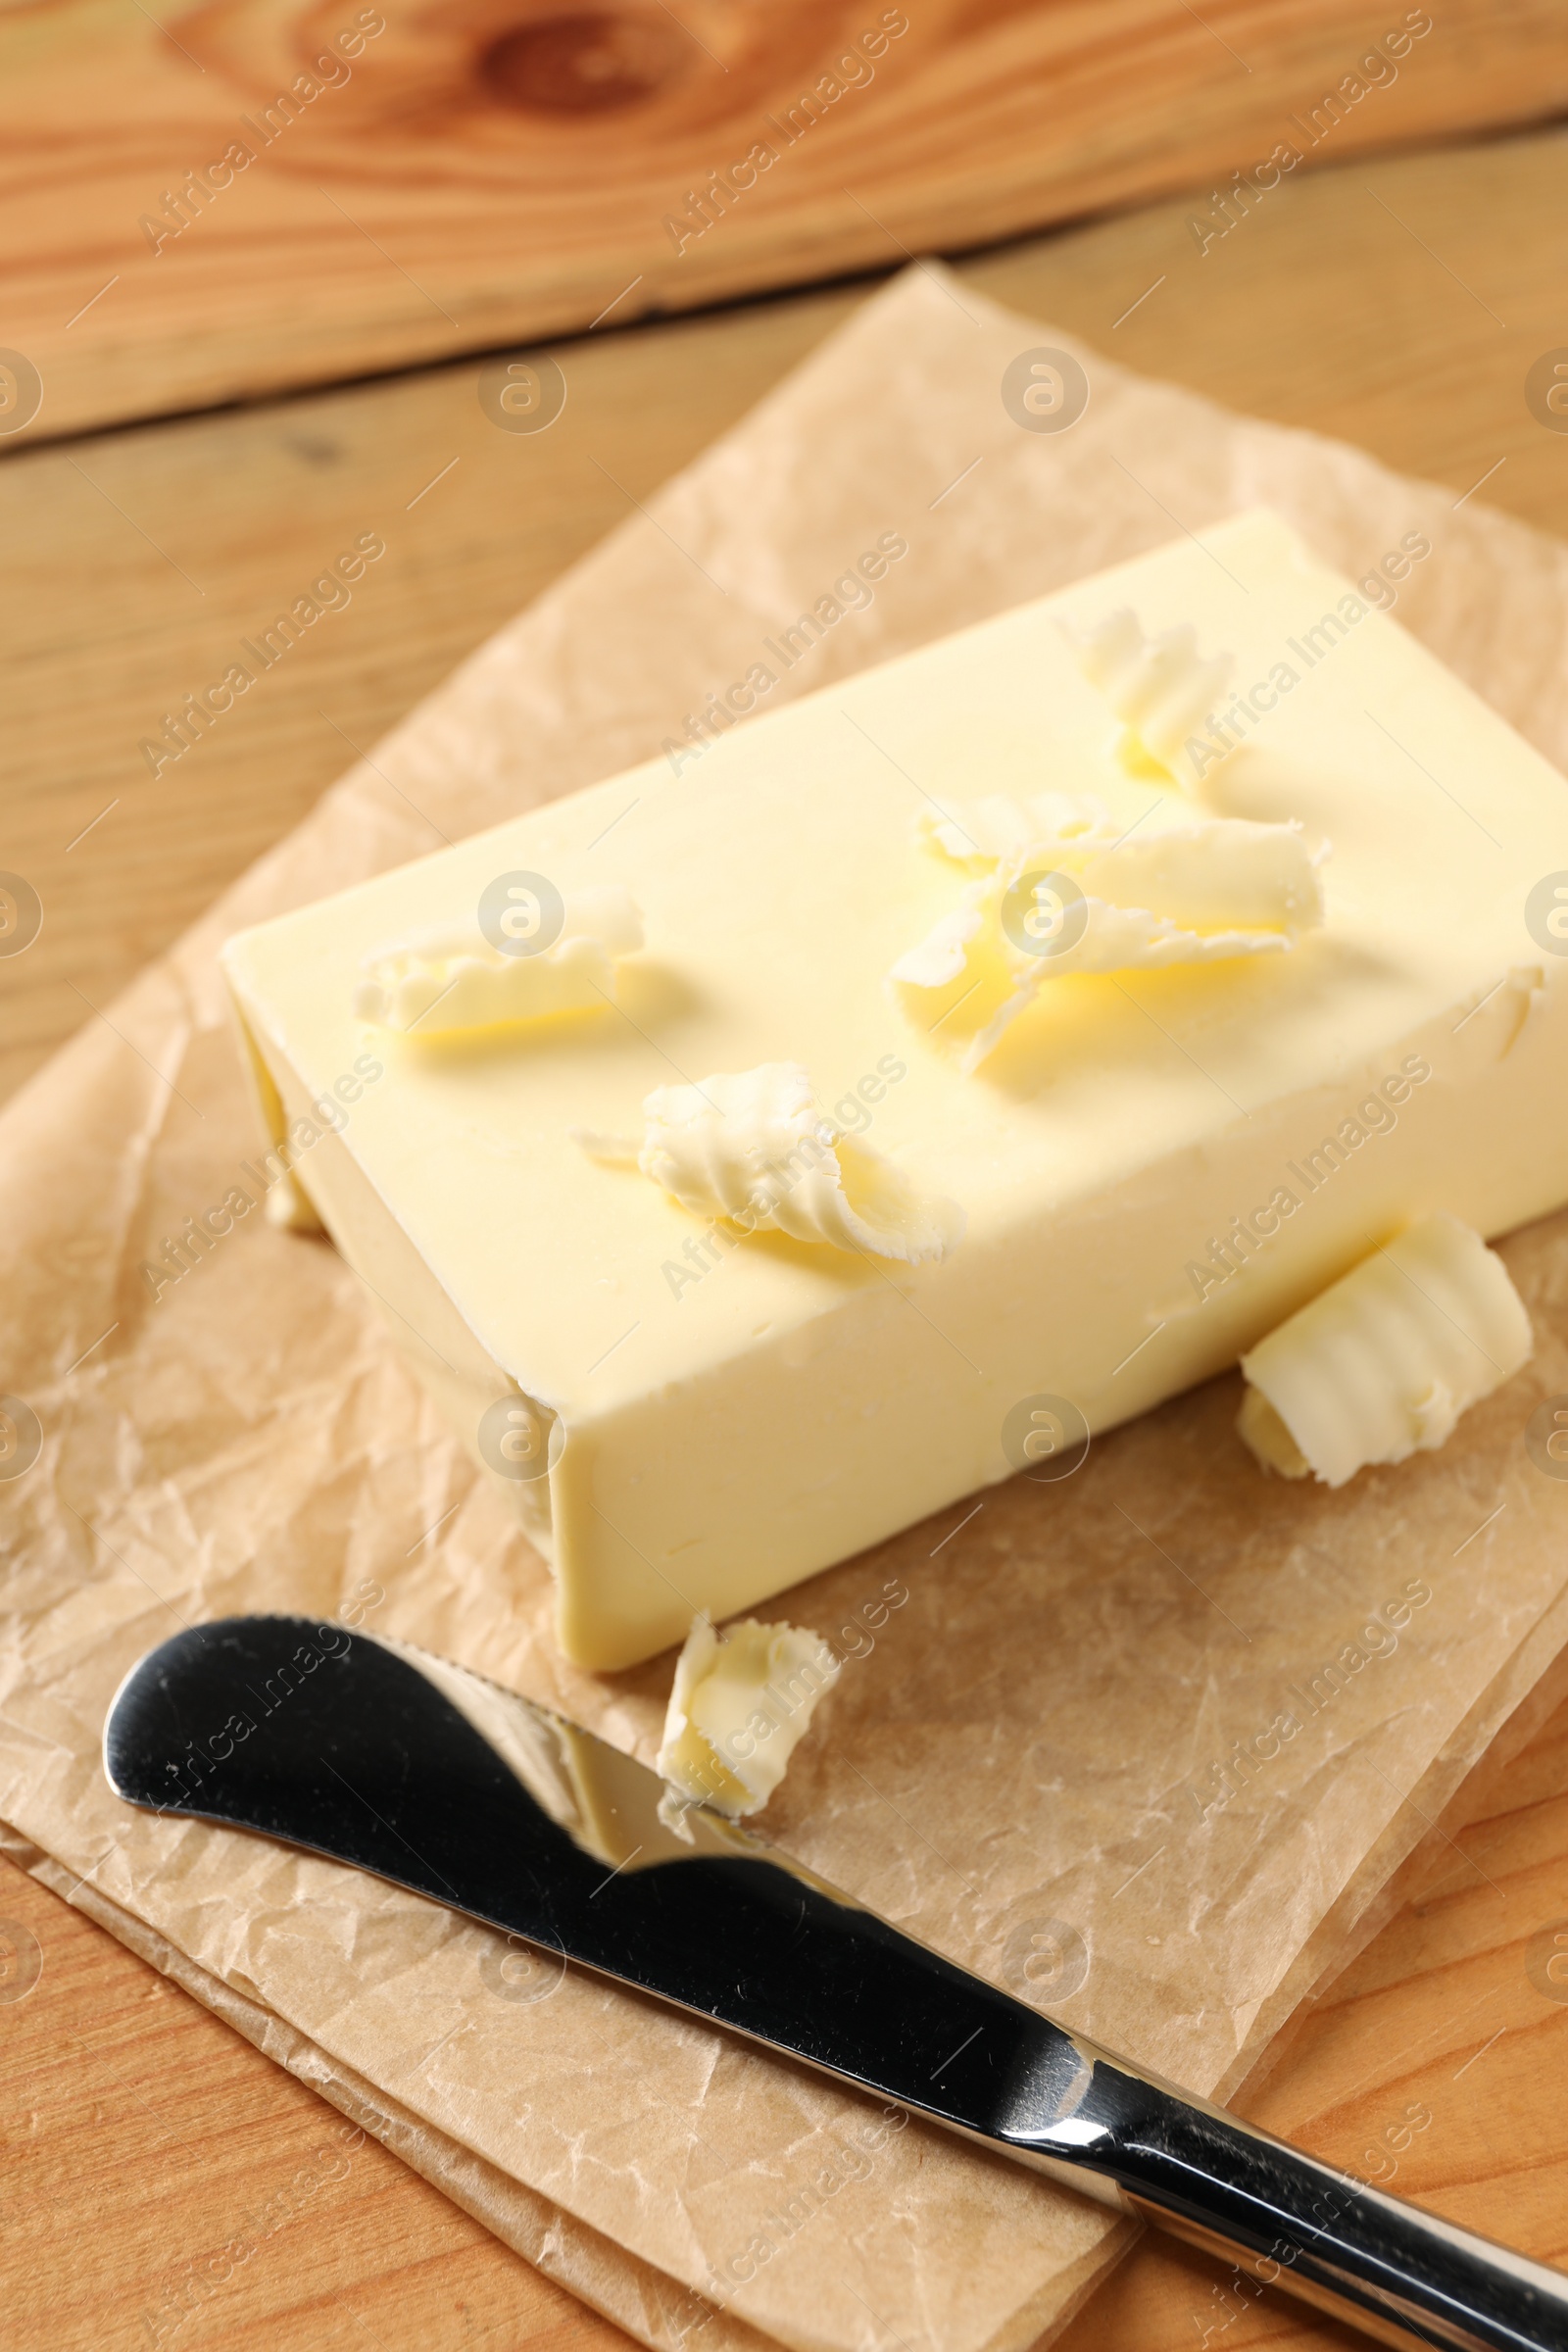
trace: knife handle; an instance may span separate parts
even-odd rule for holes
[[[1091,2077],[1074,2112],[1033,2132],[1004,2134],[1000,2144],[1075,2187],[1139,2213],[1164,2230],[1387,2343],[1408,2348],[1439,2346],[1446,2352],[1568,2352],[1568,2277],[1386,2194],[1231,2116],[1080,2043]]]

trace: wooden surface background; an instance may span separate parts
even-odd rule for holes
[[[0,694],[9,721],[0,783],[0,865],[28,875],[45,902],[44,932],[24,956],[0,960],[0,1093],[9,1092],[309,805],[338,770],[471,646],[760,394],[858,298],[834,289],[562,346],[572,400],[544,439],[498,432],[478,405],[473,362],[268,406],[10,453],[0,466]],[[210,2263],[263,2205],[335,2147],[336,2114],[9,1863],[0,1866],[0,2309],[7,2352],[118,2352],[119,2347],[626,2352],[626,2339],[545,2281],[369,2140],[224,2278]],[[1288,182],[1237,233],[1199,256],[1182,200],[966,264],[974,283],[1140,366],[1259,414],[1355,438],[1388,462],[1568,532],[1568,441],[1526,404],[1531,365],[1568,341],[1568,141],[1553,134],[1357,165]],[[1568,1922],[1568,1707],[1515,1754],[1499,1753],[1429,1841],[1431,1877],[1333,1988],[1305,2011],[1244,2110],[1331,2158],[1544,2257],[1568,2262],[1568,2139],[1562,2125],[1568,1986],[1545,1972]],[[1349,2345],[1273,2295],[1254,2303],[1212,2264],[1148,2240],[1096,2296],[1066,2338],[1072,2352]],[[360,528],[389,541],[375,573],[223,727],[154,784],[135,752],[141,733]],[[57,20],[44,6],[12,18],[45,45]]]
[[[908,250],[957,248],[1231,174],[1290,142],[1311,166],[1418,137],[1542,119],[1568,106],[1568,51],[1559,0],[1433,0],[1433,10],[1355,0],[32,0],[0,13],[0,333],[42,376],[43,405],[29,432],[58,433],[584,327],[608,309],[613,320],[895,263]],[[707,219],[689,200],[710,190]]]

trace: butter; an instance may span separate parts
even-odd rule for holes
[[[1200,934],[1276,930],[1291,939],[1324,920],[1324,896],[1319,870],[1329,852],[1327,843],[1310,850],[1299,823],[1259,823],[1235,817],[1201,819],[1140,830],[1105,848],[1060,843],[1060,860],[1088,895],[1126,908],[1147,909]],[[1058,854],[1058,845],[1049,843],[1031,858]]]
[[[1474,1231],[1449,1214],[1425,1218],[1377,1250],[1241,1358],[1249,1390],[1237,1426],[1262,1465],[1294,1479],[1308,1474],[1336,1488],[1369,1463],[1396,1463],[1444,1444],[1463,1411],[1498,1387],[1530,1358],[1533,1344],[1529,1316],[1502,1263]]]
[[[1124,727],[1124,751],[1134,759],[1146,755],[1185,784],[1196,783],[1199,771],[1186,746],[1225,696],[1234,665],[1228,654],[1206,659],[1199,653],[1197,624],[1186,620],[1151,639],[1133,610],[1118,609],[1074,639],[1083,672],[1102,692]]]
[[[746,1620],[716,1635],[707,1615],[697,1617],[678,1659],[657,1768],[679,1794],[736,1817],[761,1809],[776,1788],[821,1696],[837,1679],[841,1664],[817,1635],[789,1626]]]
[[[1568,867],[1568,792],[1558,774],[1386,613],[1370,611],[1277,519],[1249,514],[737,726],[677,776],[660,760],[237,936],[223,959],[277,1138],[371,1046],[384,1070],[302,1165],[311,1198],[412,1364],[556,1569],[559,1641],[585,1667],[616,1670],[684,1641],[694,1618],[757,1615],[791,1585],[1011,1473],[1037,1400],[1065,1399],[1095,1437],[1246,1354],[1390,1236],[1443,1211],[1491,1238],[1568,1200],[1568,960],[1531,927],[1530,894]],[[1027,801],[1044,787],[1102,806],[1127,845],[1204,816],[1299,828],[1306,862],[1331,842],[1322,922],[1298,926],[1290,950],[1062,977],[1037,989],[969,1075],[947,1040],[969,1016],[885,994],[886,973],[981,880],[910,835],[933,801],[956,822],[987,797]],[[655,1180],[585,1157],[572,1129],[637,1135],[650,1092],[785,1062],[806,1070],[834,1128],[898,1170],[920,1200],[962,1204],[962,1245],[917,1264],[702,1219]],[[450,1040],[367,1027],[352,1009],[363,958],[422,929],[471,930],[485,890],[517,869],[548,877],[563,896],[617,885],[643,909],[648,947],[617,961],[615,1008]],[[1187,623],[1234,656],[1230,756],[1204,769],[1202,809],[1164,773],[1130,770],[1066,635],[1124,606],[1152,636]],[[485,1419],[521,1401],[547,1440],[513,1461]],[[496,760],[522,758],[497,718]]]
[[[1028,795],[988,795],[963,805],[961,817],[936,809],[920,810],[915,819],[915,838],[959,864],[977,870],[992,868],[1010,852],[1045,839],[1110,845],[1119,831],[1103,803],[1091,796],[1076,796],[1048,790]]]
[[[396,1031],[432,1038],[601,1009],[615,1003],[617,961],[644,945],[640,913],[628,891],[618,886],[583,889],[564,902],[531,888],[542,878],[520,873],[503,878],[495,909],[481,908],[481,927],[426,930],[378,947],[365,958],[352,1000],[356,1016]]]
[[[917,991],[913,1019],[927,1034],[963,1007],[965,1019],[948,1032],[965,1072],[977,1068],[1044,985],[1075,974],[1142,970],[1283,951],[1324,918],[1319,870],[1328,845],[1310,853],[1299,825],[1217,818],[1157,826],[1107,842],[1088,827],[1009,851],[995,861],[993,876],[968,885],[957,907],[895,964],[889,976],[893,992]]]
[[[745,1233],[769,1232],[915,1265],[947,1255],[962,1237],[963,1212],[953,1202],[923,1200],[902,1172],[870,1148],[837,1131],[816,1107],[809,1076],[798,1063],[774,1063],[737,1074],[717,1073],[694,1084],[657,1089],[644,1100],[645,1135],[639,1147],[580,1129],[575,1137],[594,1156],[610,1164],[632,1162],[689,1211],[705,1219],[723,1218]]]

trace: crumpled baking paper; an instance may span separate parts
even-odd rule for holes
[[[651,755],[888,530],[910,552],[771,692],[775,703],[1262,501],[1353,576],[1418,530],[1433,547],[1402,587],[1397,615],[1558,763],[1568,763],[1568,553],[1515,523],[1317,439],[1245,420],[1110,364],[923,267],[881,292],[751,416],[424,703],[189,935],[9,1105],[0,1152],[5,1319],[0,1383],[38,1417],[40,1456],[0,1490],[8,1533],[0,1650],[0,1807],[11,1850],[390,2144],[514,2246],[652,2346],[1002,2352],[1055,2328],[1128,2241],[1129,2226],[997,2158],[365,1877],[226,1830],[134,1813],[110,1795],[97,1757],[105,1706],[136,1657],[182,1624],[241,1610],[297,1610],[409,1638],[527,1691],[652,1759],[671,1661],[604,1679],[570,1668],[552,1644],[548,1573],[405,1371],[374,1304],[330,1249],[247,1216],[155,1304],[138,1270],[190,1216],[224,1199],[256,1141],[213,958],[224,934]],[[847,1662],[765,1822],[792,1853],[956,1958],[1202,2093],[1233,2089],[1299,1997],[1368,1932],[1393,1872],[1568,1638],[1568,1491],[1532,1462],[1522,1433],[1534,1402],[1567,1388],[1568,1220],[1553,1218],[1503,1245],[1539,1335],[1530,1370],[1469,1415],[1444,1450],[1331,1493],[1263,1480],[1234,1439],[1237,1382],[1221,1379],[1104,1440],[1070,1480],[1004,1487],[792,1592],[788,1614],[830,1639]],[[1041,348],[1075,352],[1092,397],[1068,430],[1035,430],[1003,375]]]

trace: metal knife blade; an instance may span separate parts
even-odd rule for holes
[[[884,2097],[1119,2208],[1136,2211],[1388,2342],[1474,2352],[1568,2352],[1568,2278],[1390,2198],[1102,2050],[909,1937],[744,1829],[699,1806],[671,1813],[661,1779],[621,1751],[477,1675],[404,1644],[295,1617],[242,1617],[190,1630],[162,1644],[129,1673],[111,1705],[103,1734],[106,1777],[126,1802],[262,1833],[378,1875]]]

